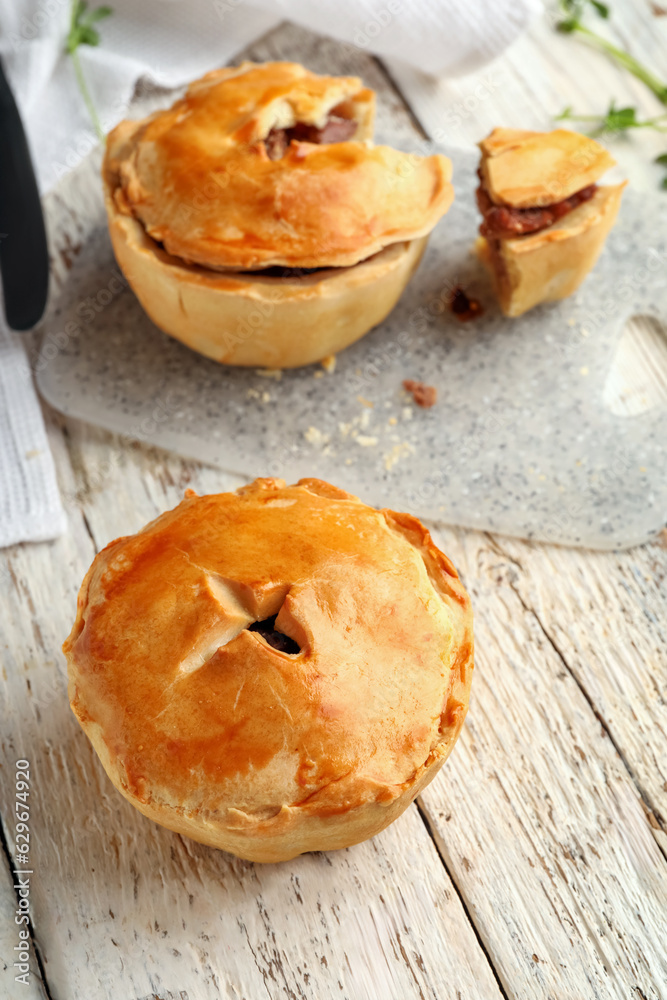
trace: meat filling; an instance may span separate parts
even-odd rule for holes
[[[325,125],[321,128],[304,123],[296,123],[293,127],[285,129],[275,128],[271,130],[264,141],[267,154],[271,160],[277,160],[283,158],[292,140],[317,144],[329,144],[346,141],[352,137],[357,130],[357,123],[353,120],[330,114]]]
[[[403,381],[403,388],[408,392],[412,394],[415,404],[422,408],[431,408],[437,402],[437,388],[419,381],[408,379]]]
[[[497,205],[493,203],[482,182],[476,192],[478,208],[484,218],[479,233],[488,239],[505,239],[543,230],[594,196],[598,185],[591,184],[563,200],[547,206],[531,208],[518,208],[507,205]]]
[[[248,628],[249,631],[259,632],[270,646],[280,651],[291,654],[295,654],[300,652],[300,647],[293,639],[275,629],[276,616],[271,616],[273,617],[252,623]]]
[[[240,272],[255,275],[261,275],[269,277],[296,278],[311,274],[326,269],[324,268],[302,268],[277,265],[253,271]]]
[[[479,301],[468,296],[464,289],[457,286],[452,292],[450,296],[449,306],[452,313],[460,322],[466,322],[476,318],[482,315],[484,310]]]

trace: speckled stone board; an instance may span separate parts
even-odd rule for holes
[[[454,162],[455,204],[433,233],[423,263],[389,319],[338,357],[333,373],[316,366],[294,371],[266,372],[226,367],[199,356],[155,328],[118,274],[104,222],[100,194],[89,234],[50,318],[36,369],[40,391],[49,403],[65,413],[249,476],[278,475],[290,481],[309,475],[328,479],[373,504],[408,510],[421,517],[525,537],[600,548],[624,547],[647,540],[667,522],[667,415],[662,407],[634,417],[615,416],[604,406],[603,388],[624,324],[635,313],[667,319],[667,200],[626,191],[619,221],[596,268],[576,296],[560,304],[541,307],[516,320],[501,317],[485,275],[471,250],[479,221],[474,200],[476,157],[468,152],[445,150]],[[482,318],[461,324],[447,306],[454,287],[462,286],[486,308]],[[404,379],[420,380],[438,388],[438,402],[430,409],[419,409],[401,386]]]

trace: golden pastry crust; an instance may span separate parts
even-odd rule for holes
[[[385,318],[397,301],[422,257],[427,238],[392,244],[373,257],[350,268],[329,269],[296,277],[275,277],[261,273],[218,272],[185,263],[168,254],[146,235],[141,225],[133,218],[118,212],[108,192],[106,200],[110,233],[115,257],[147,314],[156,325],[194,350],[218,362],[239,366],[289,368],[315,363],[346,348]]]
[[[193,495],[133,536],[114,541],[96,557],[81,587],[75,624],[63,647],[68,659],[70,703],[115,786],[142,812],[169,828],[251,860],[282,861],[306,851],[345,847],[370,837],[396,818],[440,768],[459,734],[467,709],[473,662],[472,616],[469,599],[451,563],[435,546],[425,528],[413,517],[368,507],[352,496],[316,479],[288,487],[280,480],[265,478],[233,494]],[[299,644],[299,653],[280,652],[247,626],[277,614],[275,628]]]
[[[501,309],[509,317],[518,317],[538,304],[566,298],[576,290],[594,266],[603,248],[607,236],[617,217],[625,183],[599,187],[593,197],[552,225],[535,233],[493,242],[479,236],[477,243],[478,256],[490,271]]]
[[[184,99],[138,123],[123,122],[109,134],[103,174],[113,191],[117,209],[138,219],[152,238],[181,260],[220,270],[251,270],[277,266],[308,268],[351,266],[394,243],[426,236],[452,203],[451,163],[441,155],[422,157],[370,144],[373,98],[356,77],[320,77],[293,63],[248,64],[212,72],[190,86]],[[265,142],[272,129],[290,128],[299,123],[323,128],[330,113],[359,123],[353,140],[321,145],[293,140],[280,159],[270,159]]]
[[[498,205],[505,204],[516,208],[543,207],[563,200],[597,181],[615,162],[608,152],[595,140],[574,131],[559,129],[547,133],[501,128],[497,128],[479,144],[482,154],[480,169],[484,185],[492,201]]]

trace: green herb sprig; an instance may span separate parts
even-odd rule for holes
[[[565,33],[578,33],[589,42],[608,54],[611,58],[645,84],[663,104],[667,104],[667,85],[648,70],[626,51],[618,48],[582,24],[582,19],[588,7],[594,8],[600,18],[607,20],[610,15],[609,7],[598,0],[559,0],[559,6],[564,18],[556,23],[557,29]],[[613,100],[604,116],[574,114],[571,107],[567,107],[556,119],[592,123],[594,127],[589,133],[593,136],[605,135],[611,137],[639,128],[648,128],[661,132],[667,132],[667,113],[640,121],[634,107],[617,108]],[[667,169],[667,153],[658,156],[655,162]],[[661,187],[667,191],[667,175],[662,179]]]
[[[587,9],[591,6],[603,20],[609,20],[610,10],[607,5],[596,0],[560,0],[560,8],[563,18],[557,22],[556,27],[561,32],[578,34],[590,44],[603,51],[619,65],[627,70],[644,83],[662,103],[667,104],[667,85],[626,51],[615,46],[602,36],[583,24],[582,19]]]
[[[72,0],[70,26],[66,41],[66,51],[71,56],[79,88],[81,92],[97,135],[100,140],[104,140],[104,133],[81,67],[78,50],[81,45],[97,46],[100,41],[100,34],[93,25],[113,13],[112,8],[105,5],[89,11],[86,0]]]
[[[667,170],[667,153],[663,153],[656,158],[655,162]],[[667,191],[667,175],[666,173],[661,182],[661,187]]]
[[[555,120],[568,120],[578,122],[588,122],[594,125],[589,135],[594,136],[608,135],[613,136],[637,128],[648,128],[662,132],[667,132],[667,113],[651,118],[641,120],[637,119],[637,110],[633,107],[617,108],[613,100],[604,116],[574,114],[571,107],[567,107]]]

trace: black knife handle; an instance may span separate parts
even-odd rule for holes
[[[12,94],[0,64],[0,272],[2,279],[5,315],[9,326],[16,330],[26,330],[38,322],[44,311],[48,289],[49,265],[45,226],[38,190],[22,123]]]

